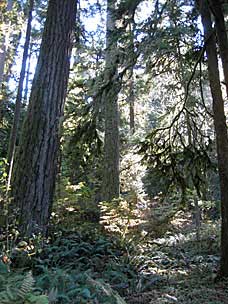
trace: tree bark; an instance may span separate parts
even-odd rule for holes
[[[114,0],[107,0],[107,10],[106,33],[106,56],[105,81],[108,84],[104,90],[102,98],[104,103],[105,123],[104,155],[104,166],[102,188],[102,196],[104,201],[110,201],[115,198],[119,198],[120,191],[119,168],[119,120],[118,97],[118,93],[120,92],[122,85],[122,81],[121,77],[118,77],[118,65],[119,57],[118,42],[128,23],[127,19],[132,18],[137,7],[142,0],[127,0],[121,1],[118,6],[118,1]]]
[[[48,223],[52,206],[57,168],[57,156],[59,145],[59,125],[63,112],[69,74],[70,60],[75,20],[76,12],[76,0],[61,1],[57,0],[49,0],[47,15],[41,44],[40,53],[32,86],[28,111],[24,123],[21,136],[12,177],[12,194],[14,204],[18,211],[18,215],[19,227],[22,235],[29,235],[40,232],[44,235],[48,232]]]
[[[130,133],[133,134],[135,133],[135,100],[134,85],[133,74],[133,70],[132,72],[132,77],[129,82],[129,109],[130,125]]]
[[[30,41],[30,48],[28,56],[27,65],[26,77],[25,82],[24,95],[23,99],[24,105],[26,105],[28,101],[29,84],[30,78],[30,69],[31,65],[32,49],[32,44]]]
[[[6,57],[8,47],[9,43],[10,33],[10,24],[8,24],[8,28],[5,33],[2,33],[2,40],[0,46],[0,90],[1,90],[3,79],[4,72],[4,68]],[[8,0],[7,5],[7,12],[10,13],[8,12],[12,11],[13,5],[13,0]]]
[[[2,91],[2,85],[4,78],[4,70],[6,59],[9,44],[9,40],[11,32],[10,26],[10,22],[8,22],[7,27],[4,21],[5,20],[2,20],[7,30],[3,29],[3,32],[0,33],[2,37],[0,37],[1,38],[0,43],[0,124],[2,120],[4,115],[4,111],[3,100],[1,95]],[[7,13],[8,13],[12,11],[13,7],[13,0],[8,0],[7,3],[7,9],[6,7]]]
[[[222,8],[222,4],[217,0],[210,0],[210,7],[215,19],[215,24],[218,41],[219,49],[220,54],[222,62],[224,76],[227,96],[228,98],[228,40],[227,36],[225,23],[224,16]]]
[[[103,200],[108,201],[119,197],[119,157],[119,119],[118,98],[118,94],[121,88],[121,82],[118,78],[118,53],[117,46],[118,32],[116,16],[116,0],[107,0],[107,10],[106,33],[106,58],[105,81],[109,81],[109,84],[103,93],[102,99],[103,98],[105,113],[105,128],[104,151],[104,163],[103,186]]]
[[[130,133],[133,134],[135,133],[135,101],[134,82],[134,67],[133,65],[130,69],[130,73],[129,83],[129,99],[128,97],[129,103],[129,109],[130,127]],[[129,28],[130,46],[130,57],[131,55],[133,59],[135,55],[134,48],[134,27],[133,22],[130,22],[129,24]],[[129,18],[134,18],[131,16],[129,16]]]
[[[222,276],[228,276],[228,186],[228,139],[227,130],[226,119],[224,111],[224,103],[220,83],[218,64],[218,60],[217,56],[216,47],[215,34],[212,27],[211,15],[207,1],[200,0],[200,10],[202,22],[204,30],[205,39],[206,47],[206,51],[208,62],[208,70],[210,85],[213,101],[214,122],[216,135],[217,152],[219,175],[220,179],[221,201],[222,224],[221,225],[221,251],[220,274]]]
[[[14,118],[10,136],[10,138],[8,150],[8,158],[9,168],[8,173],[7,192],[9,191],[11,180],[12,171],[13,167],[14,157],[16,142],[18,131],[20,116],[22,97],[24,79],[25,79],[26,64],[28,55],[31,32],[32,13],[34,4],[34,0],[29,0],[28,17],[26,33],[22,62],[18,87],[15,105]]]

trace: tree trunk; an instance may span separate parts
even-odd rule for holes
[[[135,133],[135,101],[134,82],[134,67],[132,64],[132,68],[131,66],[130,71],[129,85],[129,94],[128,98],[129,102],[129,109],[130,127],[130,133],[133,134]],[[134,27],[133,22],[130,22],[129,25],[130,46],[130,57],[131,55],[133,59],[135,55],[134,52]],[[132,18],[132,16],[128,16],[131,18]]]
[[[0,37],[1,38],[0,43],[0,124],[2,120],[4,115],[4,110],[2,94],[2,85],[4,78],[4,69],[6,60],[7,52],[9,44],[9,40],[11,32],[10,26],[10,22],[6,25],[3,19],[2,21],[3,23],[7,29],[3,29],[4,32],[0,33],[2,37]],[[13,5],[13,0],[8,0],[7,3],[7,9],[6,7],[7,13],[8,13],[12,11]]]
[[[211,10],[215,18],[215,24],[218,41],[219,49],[220,54],[222,62],[224,76],[226,88],[226,93],[228,98],[228,40],[227,36],[225,23],[224,16],[222,8],[222,4],[217,0],[210,0]]]
[[[63,112],[69,74],[69,70],[76,11],[76,0],[63,1],[55,0],[49,0],[47,15],[42,40],[39,57],[32,86],[28,111],[24,123],[20,140],[20,144],[16,158],[12,179],[12,191],[13,201],[18,210],[19,227],[23,235],[29,235],[40,232],[44,235],[47,234],[48,225],[53,199],[57,167],[57,156],[59,145],[59,125]]]
[[[129,81],[129,108],[130,124],[130,133],[133,134],[135,133],[135,99],[134,88],[133,71],[132,72],[132,77]]]
[[[20,118],[21,103],[22,99],[23,86],[25,75],[26,67],[26,63],[28,55],[29,45],[30,41],[31,31],[32,13],[34,4],[34,0],[29,0],[28,17],[26,33],[24,48],[22,62],[18,87],[16,99],[15,106],[14,118],[10,136],[10,138],[8,150],[8,158],[9,168],[8,172],[7,193],[10,187],[12,171],[14,159],[15,148],[18,131],[19,122]]]
[[[10,24],[8,24],[8,28],[5,33],[2,33],[2,40],[0,46],[0,90],[1,90],[3,79],[4,72],[4,68],[6,57],[8,47],[9,43],[10,33]],[[10,13],[8,12],[12,11],[13,5],[13,0],[8,0],[7,5],[7,12]]]
[[[113,0],[107,0],[106,43],[106,56],[105,81],[106,85],[102,97],[104,105],[105,121],[104,157],[104,165],[102,189],[102,194],[103,200],[108,201],[112,200],[114,198],[119,198],[120,191],[119,168],[119,120],[118,97],[118,93],[120,92],[122,85],[122,76],[118,75],[118,65],[119,57],[118,42],[126,27],[125,21],[131,16],[132,19],[137,6],[142,0],[119,1]]]
[[[108,201],[119,197],[119,148],[119,119],[118,98],[118,94],[121,88],[121,82],[118,78],[118,58],[117,43],[118,33],[116,15],[116,0],[107,0],[106,46],[106,59],[105,80],[108,84],[103,93],[103,99],[105,111],[105,129],[104,152],[104,163],[103,186],[103,200]]]
[[[228,186],[228,139],[227,130],[226,119],[224,111],[224,103],[221,89],[219,76],[218,61],[216,49],[215,35],[212,26],[211,16],[207,2],[203,0],[200,0],[200,10],[202,22],[204,29],[206,47],[206,51],[208,60],[208,68],[209,78],[213,102],[214,121],[216,136],[217,152],[219,175],[220,179],[221,201],[222,222],[221,231],[221,253],[220,276],[228,276]]]
[[[31,65],[32,49],[32,44],[30,41],[30,48],[28,56],[27,65],[26,77],[25,82],[24,94],[23,101],[24,105],[26,105],[28,101],[29,84],[30,78],[30,71]]]

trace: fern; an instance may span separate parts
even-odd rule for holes
[[[123,298],[117,292],[112,289],[110,285],[100,280],[95,280],[91,278],[91,277],[87,275],[88,281],[90,284],[94,286],[99,288],[99,289],[103,291],[106,296],[114,298],[116,302],[116,304],[127,304]]]
[[[48,304],[48,297],[45,295],[37,295],[33,292],[35,283],[35,279],[34,279],[31,271],[27,273],[25,274],[27,275],[23,275],[16,273],[10,273],[6,274],[5,279],[6,285],[1,286],[0,299],[0,304],[20,304],[25,303],[30,304]]]
[[[1,276],[4,277],[4,281],[1,282],[3,283],[0,288],[1,289],[0,296],[0,304],[14,304],[16,300],[17,302],[18,296],[17,297],[18,291],[18,285],[21,284],[22,279],[23,281],[23,277],[21,274],[7,273]]]
[[[29,271],[26,276],[22,283],[22,284],[19,290],[18,291],[17,296],[23,300],[25,300],[26,296],[33,291],[33,288],[35,281],[32,275],[32,273],[33,272]]]

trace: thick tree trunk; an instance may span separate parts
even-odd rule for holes
[[[57,156],[59,145],[59,123],[63,113],[64,104],[67,88],[71,53],[76,11],[76,0],[61,1],[57,0],[49,0],[47,15],[38,62],[32,86],[28,111],[23,127],[19,148],[16,158],[12,179],[12,194],[14,203],[18,210],[19,227],[23,235],[29,235],[34,232],[40,232],[46,234],[53,199],[57,165]]]
[[[14,118],[10,136],[10,138],[8,150],[8,159],[9,167],[8,174],[7,191],[9,190],[11,181],[12,170],[13,166],[15,149],[19,123],[20,117],[21,104],[22,98],[23,86],[25,75],[26,67],[26,63],[28,55],[29,45],[30,41],[31,31],[32,13],[34,4],[34,0],[29,0],[28,17],[26,34],[24,48],[22,62],[18,87],[15,105]]]
[[[221,197],[222,224],[221,231],[221,257],[220,272],[221,276],[228,276],[228,186],[228,139],[227,130],[226,119],[224,111],[224,103],[220,83],[219,75],[218,62],[216,48],[215,35],[213,31],[210,11],[207,2],[208,1],[200,0],[200,10],[201,14],[202,22],[204,29],[206,47],[206,51],[208,60],[208,68],[209,78],[213,102],[214,122],[216,135],[217,151],[218,165],[220,181]]]
[[[102,96],[104,104],[105,120],[105,129],[104,152],[104,165],[102,189],[102,194],[103,200],[108,201],[112,200],[114,198],[118,198],[120,193],[119,168],[119,120],[118,97],[118,93],[120,92],[122,85],[122,79],[118,74],[118,65],[119,57],[118,42],[122,34],[126,29],[126,25],[125,21],[131,16],[132,19],[137,6],[142,0],[129,0],[125,1],[107,0],[107,10],[106,33],[106,58],[105,81],[107,84]]]
[[[219,50],[222,62],[223,67],[224,79],[225,79],[226,91],[227,97],[228,95],[228,40],[227,36],[225,23],[224,16],[222,8],[222,4],[217,0],[210,0],[210,4],[211,10],[215,18],[215,23],[217,36],[218,40]]]
[[[117,43],[118,33],[116,15],[116,0],[107,0],[107,7],[106,52],[106,62],[105,81],[110,82],[102,94],[105,110],[105,130],[104,153],[104,163],[103,186],[103,200],[108,201],[119,197],[119,123],[118,94],[121,88],[121,83],[117,76],[118,74],[118,58]]]

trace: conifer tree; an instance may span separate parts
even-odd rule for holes
[[[12,177],[12,185],[13,207],[17,208],[18,214],[19,227],[23,235],[30,235],[34,232],[47,233],[54,192],[55,184],[57,160],[57,156],[59,145],[59,125],[63,112],[69,74],[70,60],[74,27],[76,14],[76,0],[71,0],[65,1],[49,0],[46,22],[43,34],[40,52],[35,74],[32,86],[28,110],[24,123],[21,136]]]
[[[121,83],[118,77],[118,52],[117,45],[118,33],[116,13],[117,9],[116,1],[112,0],[107,0],[107,12],[106,35],[106,63],[105,80],[108,84],[103,93],[103,99],[105,110],[105,131],[104,154],[104,164],[103,187],[103,199],[108,201],[114,198],[119,198],[119,119],[118,98],[118,94],[121,88]]]
[[[106,63],[104,79],[106,85],[103,92],[103,96],[105,123],[104,155],[104,161],[103,180],[102,184],[103,188],[103,200],[108,201],[119,197],[120,191],[119,164],[119,118],[118,95],[122,86],[122,79],[124,72],[120,75],[118,71],[121,55],[118,48],[121,36],[125,31],[138,5],[141,1],[140,0],[128,1],[123,1],[118,4],[116,0],[107,0],[106,44],[106,57],[105,59]]]
[[[221,232],[221,249],[220,276],[228,276],[228,187],[227,189],[228,181],[228,140],[227,127],[224,106],[224,102],[221,89],[217,55],[215,35],[212,25],[212,17],[208,2],[203,0],[199,0],[199,4],[205,38],[206,50],[208,61],[208,70],[210,85],[213,101],[214,123],[215,127],[217,150],[218,168],[220,181],[221,199],[221,213],[222,217]],[[223,52],[223,50],[220,45],[220,51]],[[218,31],[218,24],[217,29]]]
[[[14,118],[12,127],[11,132],[8,151],[8,161],[9,165],[8,176],[8,180],[7,191],[9,190],[11,179],[12,170],[13,166],[15,149],[17,136],[19,124],[21,107],[23,89],[23,85],[25,76],[26,69],[26,65],[28,54],[30,41],[31,31],[32,13],[34,4],[34,0],[29,0],[28,15],[27,27],[25,41],[23,54],[22,63],[17,93],[15,104]]]
[[[9,46],[9,40],[11,31],[10,28],[10,21],[8,21],[8,24],[2,24],[6,28],[2,29],[0,44],[0,91],[1,89],[2,83],[3,81],[4,69],[7,52],[7,50]],[[12,11],[13,7],[13,2],[12,0],[8,0],[7,4],[6,5],[6,9],[8,16],[11,11]],[[9,20],[9,15],[8,18]]]

